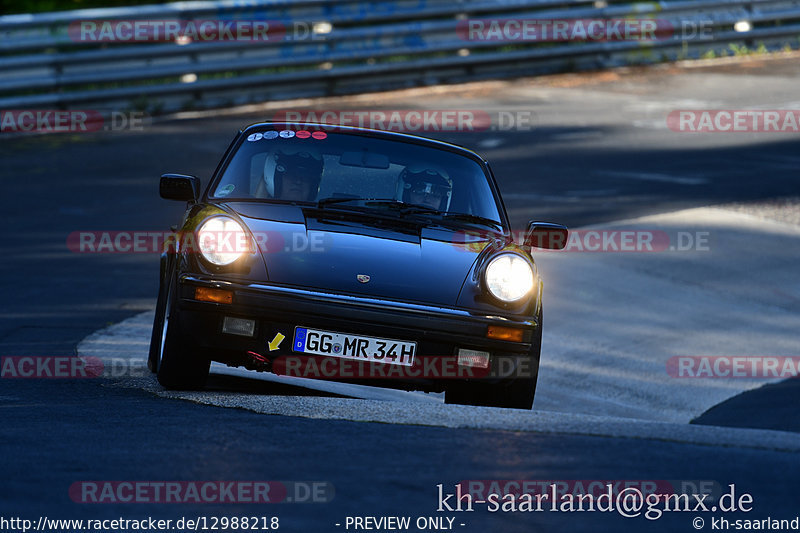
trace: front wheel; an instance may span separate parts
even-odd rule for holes
[[[161,359],[164,340],[164,329],[166,314],[166,296],[170,288],[169,284],[162,283],[159,292],[157,300],[154,319],[151,336],[147,366],[152,373],[158,373],[159,365]]]
[[[150,356],[148,360],[148,367],[157,374],[159,383],[167,389],[184,390],[198,390],[203,388],[207,380],[211,360],[203,354],[190,340],[181,329],[176,300],[177,287],[173,280],[166,289],[166,294],[162,313],[157,309],[151,341]]]
[[[498,383],[464,382],[452,384],[445,392],[445,403],[523,409],[528,410],[532,409],[537,382],[542,338],[542,312],[540,308],[538,319],[539,326],[528,355],[528,375],[523,377],[508,378]]]

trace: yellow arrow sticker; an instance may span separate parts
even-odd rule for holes
[[[282,341],[286,338],[285,337],[282,333],[277,333],[273,339],[273,340],[268,343],[269,349],[271,351],[277,350]]]

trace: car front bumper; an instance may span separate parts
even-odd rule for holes
[[[513,317],[482,314],[474,311],[264,284],[246,283],[183,274],[179,279],[179,319],[182,330],[196,347],[212,360],[256,370],[274,371],[286,357],[302,360],[313,356],[292,351],[295,326],[350,334],[417,342],[416,359],[431,362],[420,372],[385,372],[386,368],[398,366],[376,363],[360,364],[357,369],[338,358],[326,357],[344,365],[350,372],[332,372],[287,374],[417,390],[444,390],[447,382],[477,379],[487,382],[497,382],[510,377],[528,377],[538,369],[538,350],[533,350],[536,360],[532,360],[531,347],[537,340],[540,326],[534,317]],[[458,366],[456,354],[459,348],[491,353],[489,369]],[[233,293],[233,303],[223,304],[195,300],[195,291],[199,287],[229,290]],[[255,325],[252,337],[222,332],[224,317],[253,320]],[[492,339],[486,336],[490,325],[522,330],[522,342]],[[279,334],[287,338],[271,351],[269,343]]]

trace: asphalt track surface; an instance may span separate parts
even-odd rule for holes
[[[715,513],[670,513],[654,521],[605,513],[437,513],[437,483],[449,486],[464,480],[515,479],[550,480],[709,480],[754,495],[754,511],[727,518],[795,518],[798,510],[794,484],[800,473],[794,434],[779,432],[782,445],[727,442],[698,444],[667,438],[586,435],[579,432],[441,427],[271,415],[164,398],[111,380],[4,380],[0,381],[2,460],[0,516],[71,518],[276,515],[285,531],[339,531],[346,515],[456,516],[456,529],[467,531],[540,531],[556,528],[572,531],[686,531],[698,515],[710,522]],[[669,110],[684,108],[787,108],[796,107],[797,58],[710,67],[674,67],[441,88],[307,104],[313,109],[321,106],[395,109],[415,106],[536,112],[533,130],[443,134],[438,137],[477,149],[492,162],[514,224],[533,218],[587,226],[717,204],[797,195],[798,142],[795,134],[685,135],[667,131],[662,119]],[[163,230],[176,222],[182,206],[157,199],[157,175],[179,170],[206,179],[238,127],[269,115],[269,108],[238,115],[162,121],[142,132],[4,139],[1,145],[5,219],[0,286],[5,299],[0,326],[1,355],[73,355],[79,342],[99,329],[151,309],[157,286],[157,260],[151,255],[88,255],[70,253],[65,244],[67,234],[80,230]],[[69,485],[80,480],[209,480],[323,480],[336,486],[336,496],[330,503],[257,506],[238,505],[78,504],[68,498]],[[797,430],[797,387],[782,382],[728,400],[698,419],[715,415],[727,425]],[[761,261],[758,238],[746,243],[755,259],[737,279],[749,299],[759,299],[760,269],[776,267]],[[216,378],[216,392],[300,395],[296,387],[266,392],[244,378]],[[797,319],[798,283],[788,277],[777,305],[784,320]],[[788,244],[779,260],[783,276],[798,247]],[[695,302],[690,292],[671,303],[691,308]],[[751,336],[776,340],[759,322]],[[781,349],[797,348],[786,328]],[[669,275],[657,259],[651,269]],[[320,396],[312,388],[303,394],[311,400]],[[747,324],[748,309],[739,309],[740,318]]]

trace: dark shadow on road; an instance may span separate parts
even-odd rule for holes
[[[744,392],[713,407],[692,421],[692,424],[746,428],[768,429],[795,432],[800,433],[800,420],[797,401],[800,396],[800,378],[793,378],[776,384],[769,384],[756,389]]]

